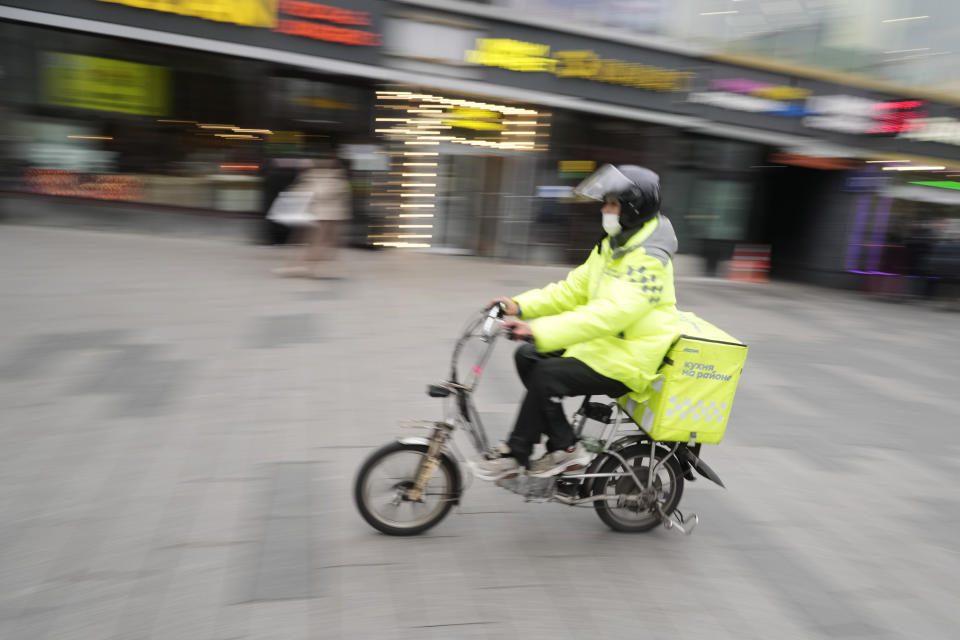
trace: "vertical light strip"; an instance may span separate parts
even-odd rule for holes
[[[400,175],[399,186],[388,177],[373,191],[384,201],[373,204],[385,211],[383,220],[394,218],[433,218],[433,213],[398,213],[402,211],[434,209],[438,184],[439,151],[419,151],[417,147],[438,148],[441,144],[455,144],[517,152],[537,151],[545,149],[537,140],[548,135],[549,122],[543,121],[550,114],[541,114],[536,110],[472,100],[445,97],[411,91],[377,90],[376,132],[389,142],[392,170],[388,175]],[[424,225],[425,231],[414,235],[401,233],[401,226],[394,224],[379,224],[368,228],[368,237],[375,245],[402,248],[429,247],[429,243],[419,242],[412,243],[405,240],[431,238],[433,225]],[[485,120],[499,124],[490,130],[477,129],[462,135],[451,135],[451,129],[466,130],[457,124],[459,119],[476,120],[477,116],[456,113],[457,109],[492,112],[498,116]],[[433,182],[410,182],[417,178],[433,178]]]
[[[846,264],[846,271],[856,271],[863,245],[863,234],[865,225],[869,212],[869,207],[871,198],[871,194],[862,194],[858,200],[851,233],[848,245]]]
[[[871,246],[868,253],[868,258],[867,271],[877,271],[881,257],[884,239],[885,239],[889,216],[892,206],[892,198],[885,197],[880,200],[874,221],[873,232],[871,239]]]

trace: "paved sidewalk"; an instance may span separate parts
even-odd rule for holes
[[[613,534],[588,510],[530,503],[483,482],[471,486],[459,510],[425,536],[405,540],[378,535],[359,518],[350,496],[352,477],[365,454],[399,434],[399,419],[439,417],[439,404],[424,394],[425,384],[443,378],[454,339],[468,314],[496,295],[514,293],[562,276],[566,269],[512,265],[471,258],[391,252],[346,251],[348,277],[340,282],[275,278],[269,271],[282,260],[283,249],[202,240],[2,225],[0,232],[0,407],[0,639],[139,639],[580,638],[954,638],[958,557],[960,438],[957,431],[960,327],[956,314],[797,285],[753,285],[684,278],[678,285],[681,306],[709,319],[752,345],[728,439],[705,455],[727,484],[727,492],[703,481],[688,485],[681,508],[699,512],[703,524],[689,539],[660,529],[641,536]],[[476,399],[493,439],[506,435],[522,391],[511,369],[510,346],[497,350]]]

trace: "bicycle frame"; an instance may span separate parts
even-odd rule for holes
[[[437,451],[449,441],[451,430],[460,425],[470,436],[478,454],[489,456],[493,453],[485,430],[473,400],[473,394],[478,386],[485,367],[493,351],[498,337],[504,333],[501,319],[504,311],[496,306],[483,315],[470,322],[455,345],[451,359],[449,380],[430,386],[430,396],[452,398],[454,407],[445,406],[445,421],[430,424],[434,431],[428,443],[432,451]],[[649,440],[649,433],[627,417],[633,428],[628,431],[622,429],[624,412],[612,402],[617,417],[603,427],[599,440],[603,447],[596,454],[605,454],[615,457],[627,471],[616,473],[568,473],[563,476],[565,481],[576,481],[591,478],[620,478],[630,475],[638,487],[652,491],[656,470],[663,461],[676,454],[679,443],[674,446],[666,457],[657,461],[651,470],[646,481],[642,481],[633,469],[614,447],[621,437],[630,434],[642,433]],[[459,382],[457,372],[460,355],[465,344],[472,338],[478,338],[487,344],[469,373],[465,382]],[[435,465],[428,455],[418,468],[417,481],[412,491],[416,494],[427,483]],[[588,401],[587,397],[577,414],[574,429],[579,439],[582,435],[588,417],[581,411]],[[571,499],[561,496],[553,496],[558,501],[570,504],[581,504],[607,498],[594,497]],[[657,443],[650,438],[651,460],[657,459],[653,456]]]

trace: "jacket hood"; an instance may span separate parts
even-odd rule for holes
[[[639,229],[627,242],[626,246],[618,247],[611,241],[611,247],[613,251],[613,257],[617,259],[638,248],[643,247],[648,255],[654,256],[666,266],[678,249],[678,241],[672,224],[668,218],[659,212],[654,219],[656,225],[648,235],[643,232],[644,228]],[[642,239],[637,239],[638,235]]]

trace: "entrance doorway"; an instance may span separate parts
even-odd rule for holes
[[[518,236],[525,236],[531,216],[535,161],[530,156],[479,154],[469,153],[443,154],[440,159],[441,191],[438,199],[434,227],[433,248],[441,252],[494,257],[521,257],[513,255]]]

